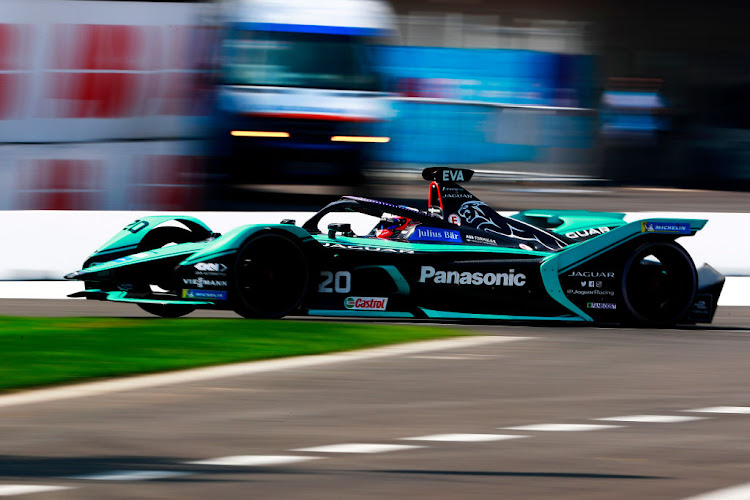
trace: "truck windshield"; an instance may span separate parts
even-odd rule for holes
[[[367,47],[361,37],[310,33],[268,32],[233,30],[224,42],[223,81],[229,85],[257,85],[352,90],[379,90],[375,69],[367,57]]]

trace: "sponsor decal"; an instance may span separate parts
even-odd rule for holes
[[[344,302],[346,309],[353,310],[385,311],[387,306],[388,298],[374,297],[347,297]]]
[[[204,286],[217,287],[227,287],[227,281],[223,280],[208,280],[200,277],[198,278],[187,278],[183,279],[183,282],[188,285],[194,285],[202,289]]]
[[[615,310],[616,308],[616,303],[591,302],[587,302],[587,308],[592,309],[600,309]]]
[[[603,272],[581,271],[572,271],[567,277],[591,278],[615,278],[615,272]]]
[[[443,199],[458,198],[471,199],[475,198],[470,193],[464,192],[462,193],[443,193],[442,196]]]
[[[482,236],[468,234],[463,236],[467,242],[474,243],[479,243],[484,244],[493,245],[497,246],[498,245],[497,241],[491,238]]]
[[[603,234],[610,231],[610,227],[601,227],[597,228],[594,228],[571,232],[565,233],[565,236],[572,239],[585,238]]]
[[[471,200],[463,203],[457,211],[458,215],[467,223],[481,230],[529,242],[536,242],[549,249],[555,250],[564,246],[562,242],[550,233],[544,232],[530,225],[506,217],[502,217],[484,203],[478,200]]]
[[[208,299],[223,300],[227,300],[227,291],[207,290],[183,289],[182,292],[182,298],[199,299]]]
[[[683,234],[691,234],[691,228],[689,223],[683,222],[670,222],[648,221],[642,221],[641,228],[642,233],[643,232],[672,233]]]
[[[497,272],[488,273],[478,272],[470,272],[448,271],[437,270],[431,266],[421,266],[419,282],[424,283],[430,281],[435,284],[479,285],[519,287],[525,286],[526,282],[526,276],[522,273],[515,274],[514,268],[505,273]]]
[[[413,250],[401,249],[387,248],[368,246],[345,245],[338,243],[323,242],[323,246],[329,248],[333,248],[347,250],[352,250],[367,251],[387,253],[412,254],[416,252]]]
[[[434,228],[428,227],[418,226],[409,238],[410,240],[425,241],[461,242],[462,242],[461,236],[458,231]]]
[[[115,261],[111,261],[115,263],[120,263],[127,262],[131,260],[137,259],[152,255],[152,253],[150,252],[141,252],[139,253],[123,257],[113,260]]]
[[[594,296],[592,295],[603,296],[614,296],[615,292],[611,290],[601,290],[597,289],[589,290],[580,290],[568,289],[566,292],[567,295]]]
[[[519,248],[529,251],[533,251],[533,248],[529,245],[524,243],[520,243],[522,244],[519,244]]]
[[[600,288],[604,285],[602,281],[595,281],[591,280],[587,281],[585,280],[580,282],[582,287],[596,288]]]
[[[458,215],[458,214],[453,213],[448,216],[448,221],[453,224],[460,226],[461,224],[461,219]]]
[[[225,273],[228,267],[222,263],[201,262],[194,265],[194,268],[199,271],[207,272],[220,273]]]

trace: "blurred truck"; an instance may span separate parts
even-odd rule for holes
[[[216,150],[220,160],[220,167],[233,183],[295,182],[356,183],[368,158],[369,148],[388,142],[390,138],[378,133],[377,124],[388,119],[391,113],[386,86],[374,46],[384,41],[393,34],[394,16],[390,5],[380,0],[328,0],[321,2],[306,0],[237,0],[221,3],[221,39],[214,133]]]

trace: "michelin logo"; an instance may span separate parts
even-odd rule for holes
[[[670,233],[685,234],[691,234],[691,227],[689,223],[681,222],[670,222],[648,221],[642,221],[641,226],[641,231],[644,232]]]
[[[182,292],[182,298],[199,299],[208,299],[223,300],[227,300],[227,291],[207,290],[183,289]]]
[[[521,273],[515,274],[512,268],[506,273],[487,273],[477,272],[439,271],[431,266],[421,266],[421,270],[419,282],[424,283],[430,281],[435,284],[483,285],[494,286],[524,287],[526,283],[526,276]]]

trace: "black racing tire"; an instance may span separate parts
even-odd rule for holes
[[[231,302],[233,310],[245,318],[280,318],[297,310],[307,294],[310,282],[310,266],[298,239],[290,235],[277,232],[262,232],[254,235],[245,242],[238,253],[234,267]]]
[[[196,308],[191,305],[167,304],[143,303],[136,304],[143,310],[154,315],[166,318],[176,318],[184,316],[193,312]]]
[[[195,235],[189,230],[184,228],[171,226],[157,227],[148,232],[138,244],[137,251],[140,252],[157,249],[173,243],[176,244],[195,241]],[[196,308],[191,305],[170,304],[138,303],[138,306],[143,310],[154,315],[166,318],[177,318],[192,313]],[[167,285],[163,283],[153,283],[166,289]]]
[[[679,244],[672,242],[656,242],[645,244],[637,248],[625,264],[622,276],[622,293],[626,307],[633,323],[642,326],[670,327],[683,319],[687,314],[694,301],[698,282],[696,268],[689,254]]]
[[[137,251],[140,252],[157,249],[173,243],[177,244],[196,241],[194,233],[187,229],[179,227],[169,226],[161,226],[153,229],[144,235],[137,247]]]

